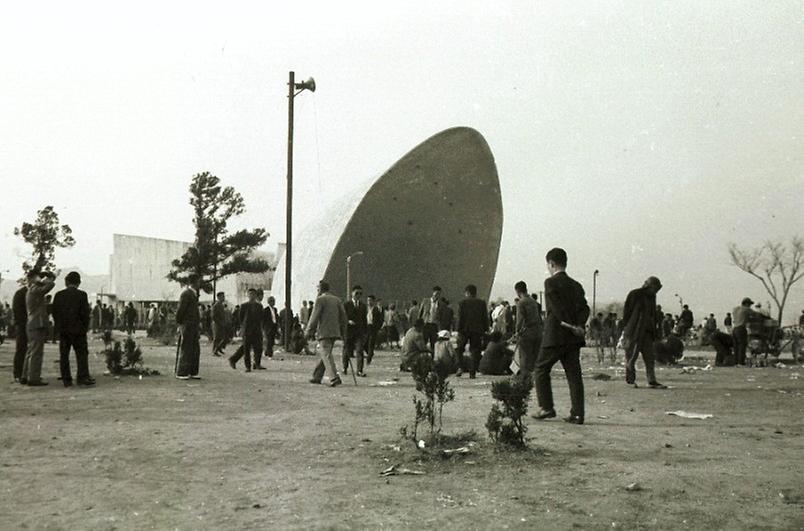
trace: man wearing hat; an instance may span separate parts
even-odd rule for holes
[[[656,296],[662,285],[657,277],[651,276],[645,282],[642,287],[629,292],[624,305],[623,323],[625,323],[623,331],[623,343],[625,347],[626,377],[626,384],[636,387],[636,362],[641,351],[645,366],[648,384],[653,389],[667,389],[665,385],[660,384],[656,379],[654,367],[654,358],[653,345],[656,338],[655,325],[657,320],[656,311]]]
[[[60,366],[61,378],[65,387],[70,387],[73,383],[69,357],[71,348],[75,350],[77,367],[77,385],[90,386],[95,384],[95,380],[89,374],[87,335],[90,324],[90,309],[86,292],[78,288],[81,282],[81,277],[78,272],[72,271],[66,275],[65,282],[66,288],[56,293],[53,302],[53,315],[56,327],[59,332]]]
[[[733,325],[732,334],[734,341],[735,364],[739,365],[746,365],[747,335],[747,323],[754,317],[755,313],[751,307],[754,303],[750,298],[747,297],[742,300],[741,305],[735,308],[732,312]]]

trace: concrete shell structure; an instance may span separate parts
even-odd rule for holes
[[[295,310],[302,300],[314,300],[318,281],[325,278],[331,284],[333,293],[343,297],[346,290],[346,257],[361,250],[363,254],[352,259],[352,284],[361,284],[366,295],[373,294],[387,302],[407,302],[429,296],[431,287],[439,284],[450,301],[460,300],[465,284],[472,283],[478,286],[478,296],[488,298],[496,271],[502,230],[503,216],[499,182],[493,155],[481,134],[472,128],[456,127],[436,134],[405,155],[365,191],[348,196],[324,212],[318,221],[308,226],[293,242],[292,303]],[[284,302],[284,260],[279,260],[273,291],[279,306]]]

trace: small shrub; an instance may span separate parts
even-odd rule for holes
[[[493,398],[500,403],[493,405],[486,422],[486,427],[491,438],[495,443],[518,447],[524,447],[527,428],[522,421],[527,412],[527,404],[532,388],[532,381],[530,375],[526,374],[493,383],[491,391]]]
[[[107,347],[104,351],[107,369],[112,375],[118,375],[122,372],[123,364],[123,350],[119,341],[115,341],[113,347]]]
[[[416,384],[416,390],[424,396],[413,396],[415,415],[412,431],[408,431],[407,426],[399,430],[403,437],[410,436],[414,441],[418,441],[419,436],[418,432],[420,425],[426,425],[429,429],[429,442],[437,442],[443,426],[443,406],[454,399],[454,391],[449,384],[446,371],[435,365],[431,357],[427,355],[421,355],[411,361],[410,366],[412,376]]]
[[[125,339],[123,350],[123,368],[133,368],[142,366],[142,353],[140,348],[137,344],[130,336]]]
[[[110,330],[104,330],[103,335],[102,333],[102,338],[106,349],[111,349],[113,340],[112,331]]]

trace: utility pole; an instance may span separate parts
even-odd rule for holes
[[[593,317],[597,315],[596,310],[596,289],[597,277],[599,274],[599,270],[596,269],[593,274],[593,298],[592,315]]]

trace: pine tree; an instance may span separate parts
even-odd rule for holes
[[[214,283],[226,276],[241,272],[261,273],[270,270],[270,264],[265,260],[251,257],[252,251],[265,243],[269,234],[262,228],[251,230],[240,230],[230,234],[227,225],[230,219],[242,214],[245,210],[245,204],[242,196],[231,187],[222,187],[219,178],[207,172],[194,175],[190,187],[190,203],[194,209],[194,223],[196,231],[194,244],[179,258],[172,262],[173,267],[167,278],[175,282],[186,283],[189,274],[197,274],[201,280],[201,289],[208,293],[212,292]]]
[[[22,265],[23,270],[26,274],[31,270],[42,271],[55,269],[55,251],[57,247],[68,248],[75,245],[75,241],[72,235],[72,231],[69,225],[60,225],[58,215],[52,206],[47,206],[38,211],[36,220],[32,223],[23,222],[21,226],[14,229],[14,234],[20,237],[33,248],[30,260],[25,260]]]

